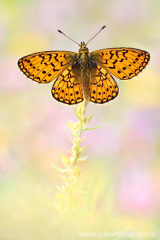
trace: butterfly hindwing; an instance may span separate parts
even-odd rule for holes
[[[90,69],[91,72],[90,77],[90,101],[93,101],[91,102],[102,104],[109,101],[114,99],[118,94],[119,89],[117,84],[111,75],[108,71],[97,64],[93,64],[91,68]]]
[[[119,79],[124,80],[125,80],[129,79],[133,77],[143,70],[143,69],[148,63],[150,59],[150,56],[148,52],[142,50],[131,48],[112,48],[108,49],[104,49],[96,51],[90,52],[91,60],[99,64],[105,68],[112,74]]]
[[[45,52],[41,52],[29,55],[22,58],[18,61],[18,65],[21,70],[25,75],[31,79],[40,83],[48,83],[55,79],[62,71],[74,62],[77,57],[77,53],[72,52],[60,51],[49,51]]]
[[[74,68],[74,65],[73,65],[71,66],[70,66],[62,72],[60,76],[58,77],[53,85],[52,90],[52,96],[58,101],[70,105],[79,103],[83,101],[83,96],[82,87],[79,81],[78,82],[79,75],[78,77]]]

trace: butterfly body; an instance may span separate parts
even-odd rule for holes
[[[89,51],[84,42],[81,42],[80,47],[81,45],[81,47],[78,54],[78,60],[77,62],[79,63],[81,75],[81,86],[83,90],[83,97],[85,101],[89,102],[90,100],[90,81],[91,83],[90,74],[90,67],[89,69],[90,63],[90,58]]]
[[[80,49],[78,53],[66,51],[50,51],[35,53],[19,59],[18,64],[21,71],[29,78],[40,83],[49,83],[55,79],[52,89],[52,96],[58,101],[62,103],[71,105],[81,103],[83,100],[87,101],[91,101],[94,103],[102,104],[114,99],[118,94],[119,91],[118,86],[113,77],[114,76],[121,80],[126,80],[135,76],[144,69],[144,68],[148,63],[150,59],[149,53],[143,50],[132,48],[111,48],[94,51],[90,53],[84,42],[81,42]]]

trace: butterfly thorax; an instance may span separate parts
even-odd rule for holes
[[[89,55],[89,51],[84,42],[81,42],[81,47],[78,54],[78,62],[80,66],[81,76],[81,81],[83,92],[83,96],[85,101],[90,101],[90,92],[89,75],[89,60],[90,56]]]

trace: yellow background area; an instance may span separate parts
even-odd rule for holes
[[[148,239],[159,239],[160,213],[160,73],[160,19],[159,15],[160,1],[156,0],[64,0],[0,0],[0,240],[39,240],[80,239],[79,232],[89,233],[122,232],[154,232],[157,236]],[[87,145],[84,154],[88,156],[87,160],[79,164],[81,171],[79,182],[86,192],[78,206],[80,212],[84,213],[85,217],[72,218],[60,225],[55,226],[58,213],[54,206],[57,201],[56,194],[58,190],[56,186],[62,187],[63,183],[53,165],[64,168],[61,162],[61,155],[70,156],[67,150],[71,149],[72,144],[64,127],[67,127],[67,121],[76,121],[72,108],[56,101],[51,96],[52,83],[44,85],[32,81],[20,72],[16,62],[22,57],[35,52],[60,50],[78,52],[79,47],[74,43],[57,32],[58,29],[79,43],[91,39],[105,24],[106,28],[88,44],[89,52],[104,48],[125,47],[137,48],[148,51],[151,56],[150,62],[139,75],[128,81],[121,81],[115,78],[120,90],[118,97],[114,100],[103,105],[97,105],[89,103],[86,115],[94,114],[89,127],[101,126],[97,129],[86,133],[86,138],[83,143]],[[97,237],[82,237],[94,239]],[[97,239],[106,238],[98,236]],[[120,239],[130,239],[124,237]],[[147,239],[142,237],[138,239]]]

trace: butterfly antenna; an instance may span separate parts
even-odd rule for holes
[[[79,44],[70,38],[61,31],[59,29],[58,32],[62,34],[68,38],[72,41],[79,45],[80,46]]]
[[[103,26],[98,33],[91,38],[86,44],[85,46],[97,35],[99,34],[101,30],[102,30],[107,26]]]

